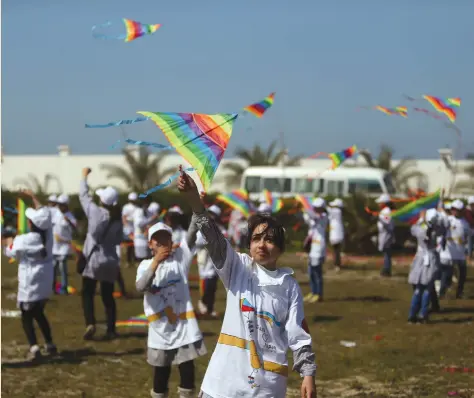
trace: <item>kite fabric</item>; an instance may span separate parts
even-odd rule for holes
[[[302,194],[298,194],[295,196],[295,200],[302,205],[303,209],[306,211],[310,211],[312,210],[311,199],[309,196],[301,195]]]
[[[169,176],[168,180],[163,183],[156,186],[139,195],[140,198],[144,198],[151,194],[168,186],[171,185],[172,181],[179,177],[181,173],[181,171],[179,171],[170,177]],[[195,169],[191,167],[192,168],[187,168],[182,171],[188,172],[196,171],[195,170]]]
[[[274,102],[275,92],[273,92],[261,101],[247,106],[243,109],[246,111],[253,114],[254,115],[259,118],[261,118],[268,109],[272,106]]]
[[[331,153],[327,156],[332,160],[332,164],[331,168],[334,169],[338,167],[346,160],[354,156],[357,151],[357,147],[358,146],[354,145],[350,147],[345,149],[344,150],[339,152]]]
[[[115,127],[123,125],[127,125],[145,121],[149,120],[149,118],[143,117],[137,117],[139,118],[121,120],[114,122],[110,122],[106,124],[85,124],[85,128],[104,128]]]
[[[265,189],[263,192],[264,197],[266,202],[271,208],[272,213],[276,213],[280,211],[283,207],[283,203],[282,199],[278,198],[275,198],[269,190]]]
[[[448,98],[447,100],[443,100],[439,98],[427,95],[423,95],[423,98],[429,102],[436,110],[438,112],[445,115],[453,124],[456,120],[457,114],[453,107],[454,106],[459,107],[462,101],[458,98]]]
[[[239,114],[228,114],[224,113],[211,115],[194,113],[148,112],[139,111],[138,113],[150,118],[164,134],[172,146],[195,170],[202,184],[204,191],[208,190],[218,167],[222,159],[231,136],[234,123]]]
[[[17,234],[24,234],[28,232],[29,231],[26,214],[25,215],[26,209],[26,205],[25,203],[22,199],[18,198],[17,201],[17,210],[18,214],[17,219]]]
[[[141,315],[134,317],[129,318],[128,320],[122,321],[117,321],[116,324],[117,327],[147,327],[149,322],[145,314],[141,314]]]
[[[377,110],[378,110],[388,115],[398,115],[407,118],[407,114],[408,110],[407,107],[401,106],[400,106],[393,108],[389,108],[379,105],[378,105],[373,108]]]
[[[92,33],[94,38],[103,39],[111,39],[124,40],[125,42],[129,42],[146,35],[150,35],[156,32],[161,26],[161,24],[143,24],[139,22],[124,18],[123,17],[123,22],[125,26],[126,32],[125,34],[115,35],[107,35],[95,32],[97,28],[105,28],[109,27],[113,25],[110,21],[100,25],[96,25],[92,27]]]
[[[419,218],[421,211],[426,210],[437,207],[439,203],[441,194],[440,190],[435,192],[435,193],[411,202],[407,204],[401,208],[393,212],[391,216],[395,220],[405,223],[414,224]]]
[[[226,194],[221,194],[216,197],[216,201],[217,200],[228,205],[233,209],[237,210],[246,218],[250,218],[250,211],[249,200],[247,192],[243,189],[239,189]]]

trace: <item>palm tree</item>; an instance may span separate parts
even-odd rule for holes
[[[114,178],[122,180],[129,189],[139,192],[143,192],[163,182],[164,179],[175,171],[176,167],[171,167],[161,170],[161,164],[164,159],[170,153],[166,151],[157,153],[156,156],[152,155],[148,148],[140,146],[138,149],[138,156],[134,156],[132,149],[124,149],[123,152],[128,168],[110,164],[101,164],[100,168],[108,172],[107,178]]]
[[[41,197],[47,195],[50,191],[50,184],[53,180],[57,183],[58,192],[62,192],[63,188],[61,183],[58,177],[48,173],[45,175],[43,181],[41,182],[38,177],[30,173],[29,173],[26,178],[20,178],[13,181],[14,185],[24,186],[26,188],[32,191],[37,195]]]
[[[383,169],[389,172],[391,175],[394,186],[397,192],[403,192],[408,190],[409,186],[409,181],[416,178],[418,185],[423,184],[426,180],[426,175],[415,168],[417,167],[416,160],[410,157],[405,157],[400,160],[397,165],[393,167],[392,163],[392,159],[394,151],[388,145],[382,145],[378,156],[375,160],[367,150],[359,150],[359,154],[362,156],[369,167]]]
[[[473,163],[465,167],[464,168],[463,173],[467,174],[468,178],[469,179],[464,179],[456,182],[453,191],[457,192],[458,193],[470,193],[474,192],[474,161]]]
[[[245,162],[245,165],[234,162],[227,163],[223,165],[223,168],[230,171],[230,175],[225,178],[226,182],[230,185],[238,185],[240,182],[245,169],[251,166],[276,166],[280,165],[287,166],[298,166],[302,158],[301,156],[290,158],[289,159],[287,150],[281,150],[275,153],[277,141],[273,141],[266,150],[257,144],[250,150],[240,147],[235,152],[236,156]]]

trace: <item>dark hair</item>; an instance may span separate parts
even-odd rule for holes
[[[248,246],[250,249],[250,244],[254,231],[259,225],[266,224],[266,228],[258,235],[267,235],[272,241],[280,250],[281,252],[285,252],[285,230],[281,223],[277,219],[270,215],[266,214],[255,214],[249,218],[248,223]]]
[[[43,258],[46,258],[47,256],[46,243],[46,231],[41,229],[38,227],[30,220],[31,226],[31,232],[38,233],[40,236],[44,247],[41,251],[41,254]]]

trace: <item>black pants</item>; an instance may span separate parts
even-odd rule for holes
[[[195,387],[195,371],[194,364],[193,360],[179,364],[178,366],[180,374],[180,387],[184,389],[193,390]],[[160,394],[166,393],[168,390],[168,384],[171,372],[171,366],[166,367],[154,367],[154,380],[153,389],[155,393]]]
[[[96,323],[94,311],[94,303],[97,281],[91,278],[83,277],[82,292],[82,300],[84,315],[86,326],[91,325],[95,325]],[[107,323],[107,333],[115,333],[116,309],[115,301],[113,297],[114,283],[100,281],[100,285],[101,297],[105,308]]]
[[[126,295],[125,285],[124,282],[122,274],[120,268],[119,270],[118,278],[117,280],[121,294],[124,296]]]
[[[37,345],[37,340],[33,321],[36,320],[37,323],[43,335],[46,344],[52,344],[51,328],[47,319],[44,313],[45,301],[39,301],[32,303],[21,303],[20,307],[21,311],[22,324],[29,344],[30,346]]]
[[[128,264],[130,265],[134,264],[135,260],[135,255],[133,241],[130,242],[132,243],[127,242],[126,251],[126,259]]]
[[[203,280],[204,285],[203,294],[201,298],[202,303],[206,306],[209,313],[212,313],[214,310],[215,299],[217,287],[218,280],[218,276],[217,275]]]
[[[341,265],[341,244],[340,243],[332,245],[334,253],[334,265],[338,267],[342,266]]]

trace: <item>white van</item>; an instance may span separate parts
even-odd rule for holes
[[[267,189],[277,197],[291,197],[297,194],[344,197],[356,192],[362,192],[370,196],[376,197],[385,192],[392,196],[396,194],[392,181],[390,173],[382,169],[362,167],[341,167],[334,170],[319,171],[309,167],[288,167],[259,166],[247,168],[242,176],[241,187],[249,192],[250,199],[259,200],[262,190]]]

